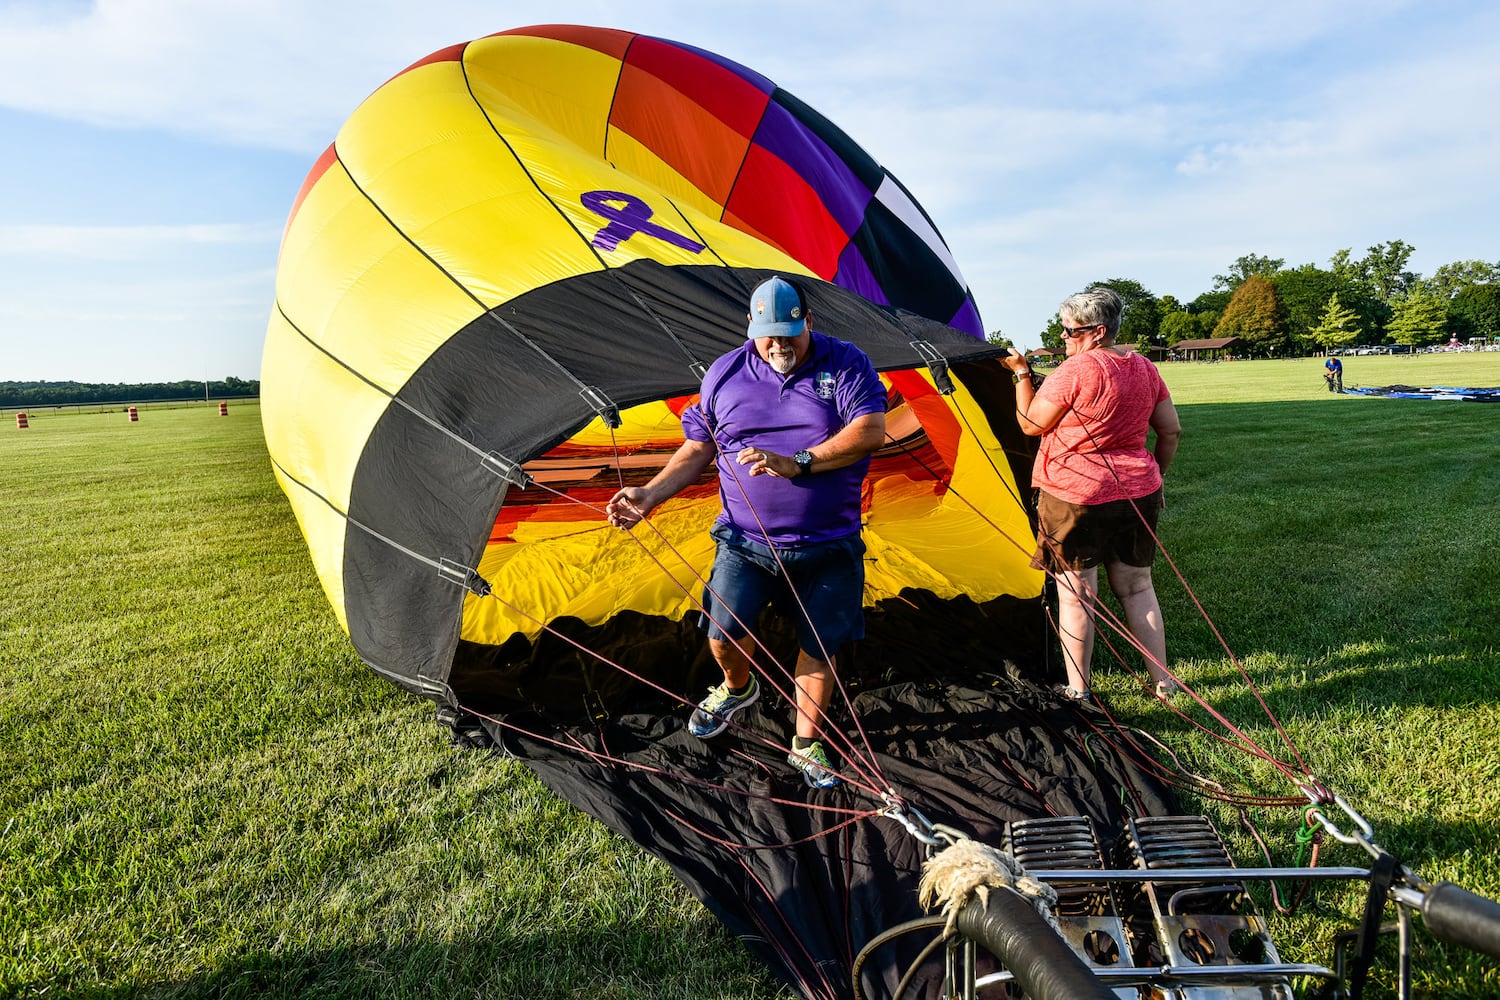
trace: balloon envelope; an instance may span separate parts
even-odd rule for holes
[[[606,524],[602,503],[622,485],[645,483],[683,441],[679,417],[711,360],[743,343],[749,290],[774,273],[800,282],[819,329],[862,346],[886,381],[891,439],[872,462],[863,502],[869,634],[839,668],[883,724],[874,749],[913,800],[993,834],[1005,818],[1062,809],[1118,820],[1127,765],[1070,751],[1070,723],[1034,690],[1006,682],[1007,666],[1042,662],[1041,574],[1028,565],[1034,538],[1023,501],[1032,449],[1014,426],[1014,395],[958,268],[932,221],[900,183],[831,122],[754,71],[689,45],[608,29],[546,24],[441,49],[396,75],[357,108],[301,186],[285,230],[262,368],[262,414],[271,463],[304,533],[322,588],[364,662],[402,686],[472,715],[564,795],[660,855],[786,980],[810,995],[843,995],[855,946],[913,908],[914,845],[889,820],[869,821],[795,851],[773,849],[838,824],[824,814],[764,802],[809,796],[779,756],[761,747],[739,755],[685,736],[681,708],[714,681],[692,613],[713,553],[707,529],[720,507],[712,470],[629,535]],[[747,727],[785,747],[790,710],[768,698]],[[662,776],[708,775],[717,791]],[[811,923],[785,919],[792,896]],[[961,736],[943,719],[965,714]],[[576,751],[548,742],[564,732]]]

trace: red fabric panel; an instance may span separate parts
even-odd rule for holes
[[[746,225],[736,227],[760,236],[788,253],[823,279],[832,281],[838,270],[839,258],[848,242],[848,236],[824,207],[816,191],[794,170],[778,157],[757,145],[752,144],[739,180],[726,207],[726,220],[731,214]]]
[[[518,28],[496,33],[490,37],[516,35],[552,39],[589,48],[622,60],[636,34],[614,29],[598,28],[566,24],[545,24]]]
[[[488,540],[487,545],[514,544],[514,531],[522,522],[575,523],[599,526],[605,523],[601,510],[619,487],[583,487],[566,490],[563,497],[537,490],[520,491],[515,494],[522,499],[513,505],[509,500],[502,506]],[[718,482],[714,481],[690,485],[675,496],[679,499],[696,499],[718,496]],[[524,502],[530,498],[536,498],[536,502]]]
[[[338,158],[334,144],[330,144],[320,156],[307,175],[296,196],[285,227],[283,233],[283,246],[286,234],[296,216],[301,205],[310,191]]]
[[[885,376],[906,400],[946,467],[944,474],[946,478],[956,466],[959,442],[964,433],[963,428],[939,393],[916,371],[886,371]]]
[[[464,51],[469,43],[458,43],[436,51],[412,64],[395,76],[399,76],[421,66],[440,62],[461,60]]]
[[[630,50],[628,64],[647,73],[684,94],[688,94],[709,113],[748,140],[753,137],[769,100],[769,94],[728,68],[685,49],[654,39],[641,37]]]

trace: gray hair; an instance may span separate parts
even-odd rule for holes
[[[1106,338],[1113,340],[1119,332],[1124,303],[1114,290],[1103,286],[1093,286],[1084,291],[1071,295],[1059,305],[1059,315],[1065,314],[1072,318],[1077,325],[1090,326],[1103,324],[1107,327]]]

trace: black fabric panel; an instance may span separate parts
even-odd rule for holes
[[[866,209],[862,226],[852,235],[852,240],[890,301],[902,308],[927,316],[954,317],[964,305],[967,293],[929,246],[883,203],[873,200]]]
[[[872,815],[819,838],[848,816],[806,809],[803,802],[867,811],[882,805],[871,793],[846,785],[827,792],[810,792],[785,762],[783,749],[790,737],[791,707],[769,694],[739,718],[774,747],[733,729],[710,742],[691,737],[682,725],[686,713],[629,715],[570,732],[586,746],[637,765],[603,764],[547,744],[516,728],[486,727],[552,790],[668,864],[691,891],[783,981],[808,998],[849,998],[852,965],[861,948],[881,932],[922,915],[915,892],[924,850],[901,825]],[[1043,688],[955,660],[949,664],[963,679],[899,681],[858,690],[855,706],[890,788],[926,816],[998,847],[1006,821],[1048,815],[1093,817],[1108,851],[1128,815],[1171,813],[1174,801],[1092,735],[1089,717]],[[863,984],[867,996],[887,996],[930,935],[903,937],[872,955]],[[939,997],[941,952],[905,997]]]
[[[776,89],[771,96],[771,101],[784,109],[828,146],[872,193],[878,190],[887,176],[883,168],[846,133],[817,111],[787,91]]]
[[[534,290],[483,316],[449,339],[409,380],[373,430],[360,459],[351,491],[350,516],[376,533],[431,560],[445,559],[476,567],[505,491],[504,481],[481,465],[489,451],[518,464],[537,456],[583,428],[597,413],[580,394],[580,384],[597,388],[619,408],[697,391],[698,380],[692,369],[743,343],[749,292],[773,271],[706,266],[668,267],[645,259],[613,271],[592,273]],[[435,570],[351,525],[344,551],[346,613],[355,647],[368,663],[420,690],[447,679],[447,653],[457,642],[463,590],[439,578]],[[909,367],[918,359],[908,340],[912,330],[954,357],[993,354],[991,346],[931,320],[893,313],[828,283],[802,278],[819,329],[860,344],[882,370]]]
[[[455,651],[450,682],[462,706],[487,714],[529,713],[553,725],[572,725],[602,714],[614,716],[645,710],[668,714],[723,679],[707,654],[704,636],[691,614],[684,621],[627,613],[593,629],[572,618],[554,622],[555,634],[543,633],[533,642],[517,636],[499,648],[463,641]],[[1003,597],[980,604],[966,598],[942,600],[925,591],[911,590],[866,611],[866,638],[850,645],[840,656],[840,677],[856,685],[887,683],[896,678],[925,682],[949,674],[953,663],[974,664],[976,670],[1006,670],[1039,681],[1049,681],[1043,652],[1048,640],[1040,601]],[[789,611],[771,607],[753,629],[783,664],[795,661],[796,641]]]
[[[391,542],[435,562],[447,558],[461,565],[474,565],[474,525],[484,523],[483,512],[498,504],[498,478],[481,468],[478,456],[403,407],[390,406],[372,432],[357,472],[350,505],[350,519],[379,533],[379,537],[351,524],[346,532],[344,551],[344,590],[351,640],[363,659],[384,673],[396,675],[398,681],[431,697],[446,678],[464,589],[440,577],[437,568],[394,547]]]

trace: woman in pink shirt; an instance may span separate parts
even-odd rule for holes
[[[1142,355],[1115,346],[1123,305],[1112,289],[1097,286],[1069,297],[1058,307],[1067,359],[1035,390],[1025,357],[1015,351],[1002,360],[1017,382],[1017,419],[1024,434],[1042,437],[1032,477],[1038,492],[1038,549],[1032,564],[1055,574],[1059,593],[1058,626],[1068,677],[1067,696],[1082,700],[1089,699],[1098,565],[1105,565],[1110,587],[1121,603],[1129,629],[1145,652],[1148,669],[1159,696],[1170,696],[1178,687],[1166,670],[1165,631],[1151,576],[1157,519],[1164,506],[1162,479],[1176,452],[1181,430],[1178,416],[1156,366]],[[1155,432],[1155,447],[1147,449],[1148,429]]]

